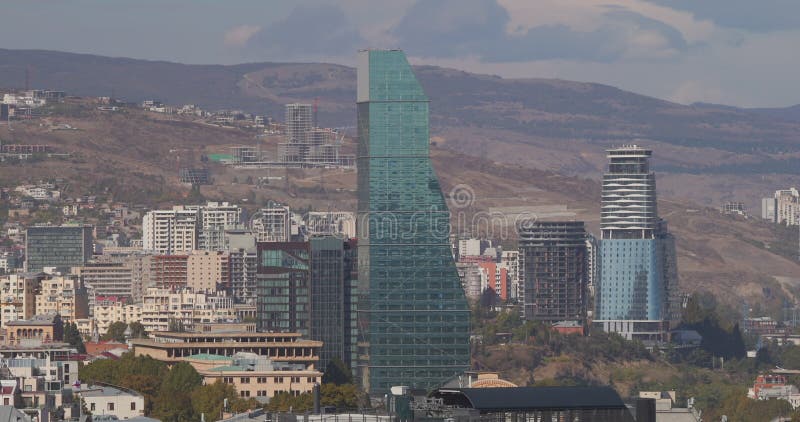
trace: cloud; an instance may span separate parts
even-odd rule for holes
[[[283,58],[310,57],[320,55],[324,56],[347,55],[352,55],[357,49],[365,44],[356,27],[351,24],[342,9],[334,5],[328,4],[319,4],[314,6],[300,5],[293,9],[287,17],[268,26],[252,35],[247,42],[247,46],[258,52],[272,55]]]
[[[249,25],[239,25],[225,32],[224,37],[224,44],[228,46],[239,47],[244,46],[250,38],[261,30],[261,26]]]
[[[517,62],[559,59],[585,61],[610,62],[624,58],[647,59],[660,59],[673,57],[687,50],[689,45],[679,30],[666,23],[619,6],[597,6],[595,19],[601,24],[576,29],[565,23],[546,23],[529,27],[518,24],[514,25],[507,9],[493,0],[422,0],[414,4],[392,32],[404,49],[416,56],[446,58],[476,56],[486,62]]]
[[[765,32],[800,29],[800,1],[794,0],[648,0],[649,2],[679,10],[692,12],[698,18],[711,20],[719,25],[731,28],[736,28],[758,32]]]

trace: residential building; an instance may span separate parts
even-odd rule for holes
[[[519,251],[515,251],[511,250],[507,251],[501,251],[501,259],[498,266],[506,270],[510,289],[508,293],[509,299],[521,300],[520,287],[521,280],[519,262]]]
[[[146,257],[143,264],[145,266],[144,270],[146,273],[145,278],[147,281],[145,288],[154,287],[173,289],[179,289],[187,286],[188,264],[189,255],[155,255]]]
[[[311,280],[311,299],[310,303],[311,315],[310,338],[322,342],[323,346],[320,352],[320,362],[319,369],[324,372],[331,360],[337,358],[352,368],[352,356],[356,353],[355,346],[356,337],[352,335],[356,328],[353,324],[355,320],[355,304],[352,299],[356,294],[355,288],[356,264],[356,241],[343,240],[335,235],[327,237],[315,237],[310,240],[311,250],[310,272]]]
[[[92,258],[93,244],[92,226],[86,225],[64,225],[60,226],[33,226],[28,228],[26,232],[26,260],[25,267],[28,272],[41,272],[46,267],[69,268],[76,266],[82,266]]]
[[[203,206],[188,206],[185,208],[197,210],[198,216],[198,249],[206,251],[217,251],[225,249],[225,232],[228,230],[239,229],[243,228],[241,217],[242,211],[240,207],[226,202],[209,202]]]
[[[291,238],[291,212],[288,206],[276,204],[271,204],[270,206],[261,209],[255,214],[251,220],[251,228],[258,242],[288,242]]]
[[[471,300],[478,300],[482,293],[482,275],[480,267],[478,263],[466,262],[457,262],[456,265],[457,271],[461,280],[462,287],[467,298]]]
[[[777,199],[774,197],[770,198],[761,198],[761,215],[762,219],[775,223],[777,220],[776,212],[777,206]]]
[[[81,398],[92,415],[96,417],[100,415],[114,415],[120,420],[125,420],[144,416],[144,397],[138,392],[125,388],[99,384],[83,386],[75,392]]]
[[[482,255],[484,249],[487,247],[486,242],[480,239],[472,238],[465,239],[458,239],[458,256],[460,261],[462,257],[474,256],[478,256]]]
[[[485,289],[491,289],[501,300],[506,301],[510,298],[511,284],[508,275],[508,269],[502,267],[497,263],[493,261],[488,262],[482,262],[477,264],[482,274],[482,287]]]
[[[40,289],[35,298],[35,311],[37,315],[58,314],[64,322],[76,322],[80,319],[85,319],[89,317],[89,306],[88,293],[84,284],[78,277],[57,275],[42,279],[40,283]]]
[[[13,253],[5,252],[0,255],[0,274],[8,274],[16,272],[20,261],[17,255]]]
[[[94,296],[118,296],[131,298],[133,295],[133,284],[132,269],[122,263],[104,263],[97,262],[93,263],[87,263],[86,265],[72,268],[72,274],[82,279],[87,288],[91,288]]]
[[[307,216],[306,227],[308,235],[312,237],[321,236],[336,236],[345,239],[356,238],[356,225],[355,216],[352,212],[332,211],[328,212],[309,212]]]
[[[186,286],[195,291],[215,292],[220,288],[226,288],[230,286],[229,259],[229,253],[221,251],[193,251],[188,255],[187,264],[187,277]]]
[[[103,298],[99,300],[96,300],[93,309],[93,316],[98,334],[102,335],[106,333],[110,325],[116,322],[123,322],[126,324],[130,324],[134,322],[141,322],[142,318],[142,305],[138,303],[131,303],[125,300],[112,300],[109,298]]]
[[[774,193],[775,203],[775,223],[784,223],[787,225],[798,225],[800,221],[800,192],[795,188],[789,188],[791,189],[779,190]]]
[[[257,245],[258,251],[257,284],[257,307],[259,327],[262,331],[285,332],[297,332],[308,336],[310,329],[311,284],[310,267],[310,242],[259,242]]]
[[[170,210],[154,210],[144,214],[142,226],[142,233],[143,249],[161,255],[185,254],[198,248],[198,227],[199,213],[197,208],[190,208],[182,206],[175,206]]]
[[[666,222],[658,217],[656,202],[656,189],[655,174],[651,171],[649,161],[652,151],[634,145],[608,150],[609,166],[603,178],[601,217],[601,236],[599,258],[601,271],[599,284],[596,289],[594,324],[605,331],[616,332],[627,338],[649,341],[664,341],[669,330],[670,322],[677,319],[678,309],[677,267],[674,238],[668,232]]]
[[[141,322],[147,332],[168,331],[172,324],[191,330],[203,324],[226,322],[232,322],[238,319],[237,310],[234,306],[232,298],[219,293],[196,292],[188,288],[178,289],[148,288],[143,296],[141,307]]]
[[[469,368],[469,309],[456,269],[449,241],[449,211],[429,158],[429,100],[401,50],[366,50],[359,52],[357,73],[358,179],[358,224],[359,350],[358,376],[369,395],[385,395],[392,386],[403,385],[430,390]]]
[[[574,321],[583,322],[586,317],[587,295],[586,291],[587,279],[587,267],[586,234],[583,222],[558,222],[528,221],[518,227],[521,268],[524,287],[523,303],[524,317],[529,320],[537,320],[553,322],[564,321]]]
[[[229,232],[226,234],[228,238],[227,246],[229,265],[229,273],[232,296],[236,302],[255,305],[257,296],[256,292],[258,259],[255,237],[251,232]]]
[[[18,273],[4,276],[0,278],[0,325],[5,326],[8,322],[18,320],[26,320],[31,318],[36,314],[35,301],[37,292],[39,291],[40,283],[43,276],[39,274],[25,273]]]

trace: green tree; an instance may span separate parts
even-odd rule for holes
[[[323,375],[322,380],[322,384],[329,384],[340,385],[353,383],[353,377],[351,371],[343,361],[339,358],[335,358],[330,360]]]
[[[239,413],[262,406],[256,399],[250,398],[246,400],[240,397],[232,385],[223,383],[218,380],[214,384],[204,385],[193,390],[190,396],[193,410],[196,415],[204,415],[206,421],[211,422],[219,420],[223,410],[224,400],[228,399],[228,411]]]
[[[148,334],[145,328],[142,323],[138,322],[133,322],[129,325],[131,332],[131,338],[147,338]]]
[[[122,355],[120,360],[97,360],[79,369],[79,378],[89,384],[96,382],[103,382],[132,389],[142,394],[145,399],[145,415],[150,415],[153,409],[155,398],[158,397],[163,377],[167,370],[166,364],[146,356],[135,356],[130,352]]]
[[[76,348],[79,353],[85,353],[86,349],[81,335],[75,323],[66,323],[66,321],[63,325],[63,337],[65,342]]]
[[[129,327],[125,322],[117,321],[110,324],[106,332],[102,337],[102,340],[109,341],[125,342],[125,330]]]
[[[159,394],[154,405],[154,413],[160,419],[165,422],[187,422],[194,421],[196,417],[192,405],[191,392],[202,385],[202,378],[192,366],[186,362],[179,362],[166,374],[159,390]]]

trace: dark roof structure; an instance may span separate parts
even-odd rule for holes
[[[616,391],[609,387],[517,387],[515,388],[472,388],[440,389],[431,393],[431,397],[442,399],[445,405],[475,409],[483,413],[509,411],[513,412],[538,411],[613,409],[627,410],[626,406]]]

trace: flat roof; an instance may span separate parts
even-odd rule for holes
[[[432,396],[444,399],[445,403],[470,407],[480,411],[501,411],[505,410],[514,411],[537,410],[586,409],[628,409],[617,392],[609,387],[510,387],[508,388],[465,388],[449,389],[443,388],[432,392]]]
[[[122,390],[124,389],[103,385],[90,385],[84,389],[82,388],[76,392],[83,397],[102,397],[121,396],[125,395],[128,396],[143,397],[142,395],[132,390]]]
[[[284,337],[297,338],[301,337],[301,333],[280,333],[258,332],[179,332],[161,331],[163,332],[154,332],[149,334],[153,337],[187,338],[208,337]]]
[[[183,358],[186,359],[204,360],[209,361],[229,361],[233,358],[231,357],[221,355],[204,353],[196,354]]]

